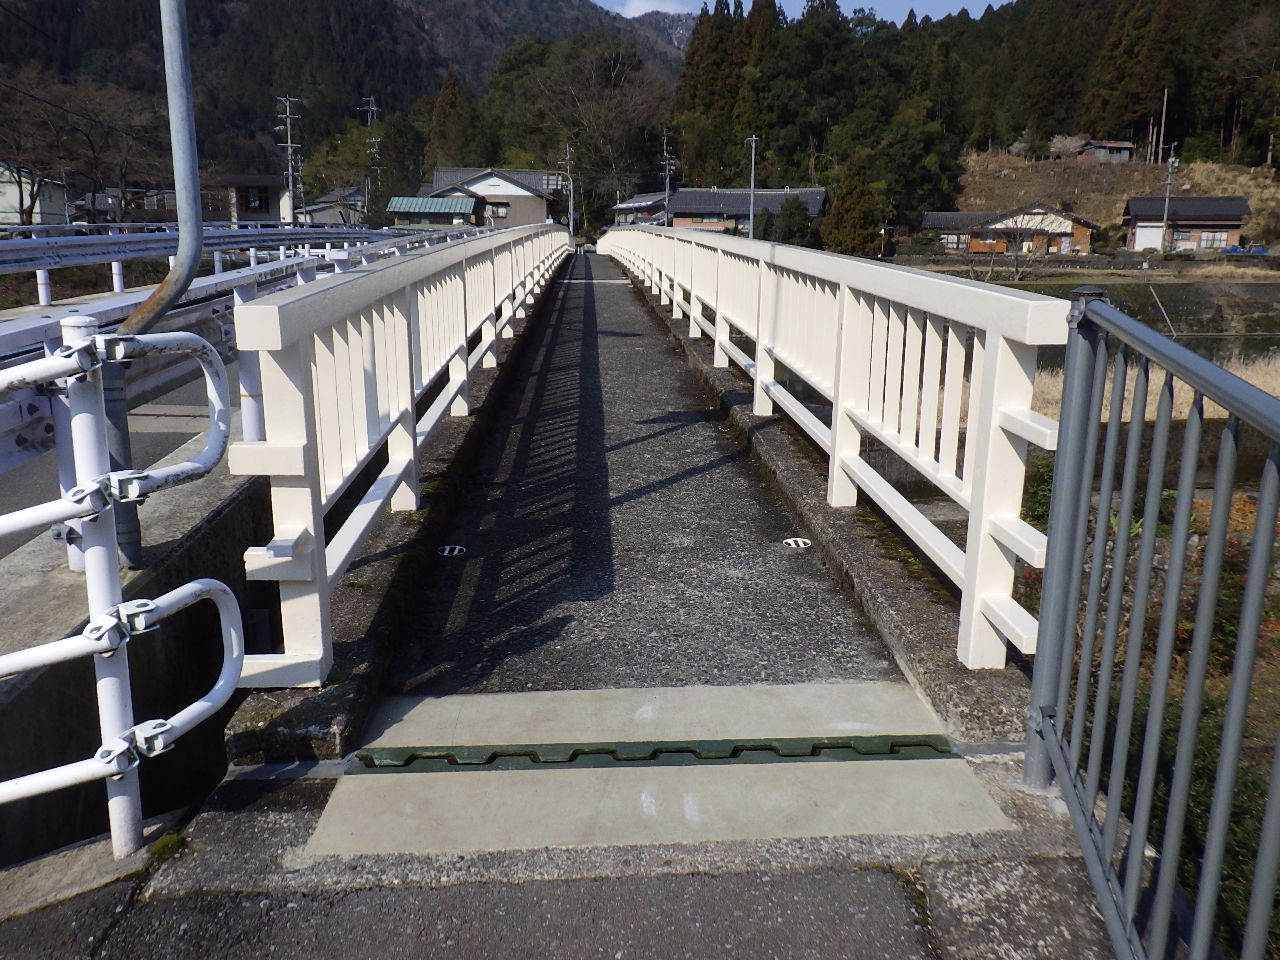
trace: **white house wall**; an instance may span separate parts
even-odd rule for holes
[[[487,198],[496,197],[533,197],[535,194],[501,178],[491,177],[481,180],[464,183],[468,189]]]
[[[1001,231],[1024,231],[1054,234],[1070,234],[1074,231],[1072,221],[1054,214],[1042,213],[1027,213],[1009,217],[989,225],[983,229]]]

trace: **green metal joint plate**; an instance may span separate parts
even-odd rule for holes
[[[576,743],[374,748],[358,751],[347,766],[347,774],[545,769],[550,768],[600,768],[624,766],[684,766],[792,762],[842,762],[862,760],[920,760],[957,758],[946,738],[939,735],[818,738],[790,738],[766,740],[707,740],[605,743]]]

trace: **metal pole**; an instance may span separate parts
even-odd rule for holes
[[[756,145],[760,138],[755,134],[743,141],[750,144],[751,157],[750,164],[749,210],[749,237],[754,239],[754,215],[755,167]]]
[[[106,441],[104,400],[100,367],[83,375],[68,379],[67,390],[77,482],[81,487],[90,486],[110,468]],[[89,618],[97,617],[122,601],[121,584],[116,548],[115,507],[108,505],[99,515],[82,520],[81,529]],[[101,742],[108,744],[134,725],[127,647],[122,645],[115,653],[94,656]],[[141,802],[137,769],[132,769],[105,781],[113,852],[119,860],[137,851],[142,845]],[[79,342],[97,333],[97,320],[89,317],[75,317],[61,321],[64,343]]]
[[[187,34],[186,0],[160,0],[169,121],[179,232],[177,254],[170,261],[170,272],[143,303],[119,326],[120,335],[140,335],[155,325],[187,290],[198,269],[203,244],[198,163],[195,132],[195,117]],[[107,400],[108,434],[112,470],[127,470],[133,466],[128,429],[128,410],[124,364],[110,364],[103,368],[102,381]],[[141,533],[136,504],[120,504],[117,520],[121,551],[131,568],[142,566]]]

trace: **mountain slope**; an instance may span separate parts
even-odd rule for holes
[[[674,79],[680,70],[682,51],[667,33],[645,17],[631,20],[601,8],[589,0],[394,0],[419,27],[426,48],[447,57],[449,63],[474,90],[482,89],[501,52],[515,40],[532,32],[550,43],[580,32],[597,31],[612,33],[634,42],[641,57],[659,67],[662,73]]]

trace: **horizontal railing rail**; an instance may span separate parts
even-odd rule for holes
[[[1094,289],[1084,289],[1072,318],[1064,376],[1062,443],[1055,465],[1041,615],[1042,637],[1034,673],[1026,775],[1032,786],[1044,787],[1055,776],[1080,834],[1085,859],[1118,955],[1137,960],[1170,956],[1180,938],[1191,960],[1227,955],[1249,960],[1273,957],[1280,942],[1280,915],[1275,899],[1280,847],[1280,728],[1275,682],[1280,673],[1280,585],[1273,562],[1280,484],[1280,400],[1116,311]]]
[[[110,225],[105,231],[81,229],[82,225],[43,228],[22,227],[0,232],[0,274],[35,271],[38,303],[43,306],[53,304],[52,269],[110,263],[112,291],[119,293],[125,289],[124,264],[130,260],[173,258],[177,251],[179,235],[175,225],[166,224],[157,230],[154,225]],[[336,248],[382,243],[393,247],[396,241],[410,241],[416,245],[485,232],[490,228],[455,227],[425,230],[375,229],[343,225],[227,224],[204,226],[202,248],[213,257],[215,272],[221,272],[226,252],[245,251],[251,266],[272,256],[271,250],[282,260],[296,252],[309,256],[314,248],[328,257]]]
[[[215,347],[193,334],[181,332],[124,337],[100,334],[96,317],[74,316],[61,319],[62,345],[45,357],[0,370],[0,395],[35,387],[57,396],[64,409],[72,483],[57,500],[0,516],[0,533],[31,529],[61,520],[72,528],[85,578],[90,626],[80,635],[0,655],[0,676],[35,670],[79,656],[93,657],[101,746],[92,757],[0,782],[0,803],[11,802],[101,779],[105,782],[113,850],[118,858],[137,851],[142,843],[141,798],[136,768],[141,757],[162,754],[180,737],[223,707],[236,687],[243,660],[243,633],[238,607],[230,589],[213,580],[197,580],[154,600],[123,601],[116,543],[115,507],[121,503],[139,501],[158,490],[205,476],[221,458],[228,443],[229,401],[226,371]],[[196,360],[205,376],[209,425],[205,446],[193,460],[149,471],[110,470],[102,370],[105,365],[158,355],[179,355]],[[221,623],[224,657],[222,671],[208,694],[167,719],[135,723],[128,653],[128,639],[204,598],[215,602]]]
[[[270,476],[274,539],[245,553],[248,578],[279,582],[284,651],[246,656],[243,686],[314,686],[323,682],[332,663],[328,597],[385,507],[412,511],[418,504],[416,455],[442,417],[468,413],[471,371],[496,364],[497,339],[505,337],[569,249],[563,228],[542,225],[505,230],[354,269],[236,307],[235,323],[242,365],[252,356],[260,368],[264,437],[232,445],[230,459],[232,473]]]
[[[1016,562],[1043,567],[1046,537],[1020,517],[1028,445],[1054,449],[1058,425],[1030,409],[1037,348],[1065,342],[1068,302],[933,273],[689,229],[613,228],[601,240],[598,249],[620,261],[689,324],[689,334],[711,339],[716,366],[738,365],[754,382],[754,413],[767,416],[779,407],[828,457],[827,501],[849,507],[864,492],[962,592],[957,654],[968,667],[1004,667],[1010,646],[1031,654],[1036,648],[1037,618],[1013,598]],[[877,441],[968,512],[964,546],[949,537],[864,457],[863,440]],[[830,406],[830,423],[811,408],[810,398]]]

